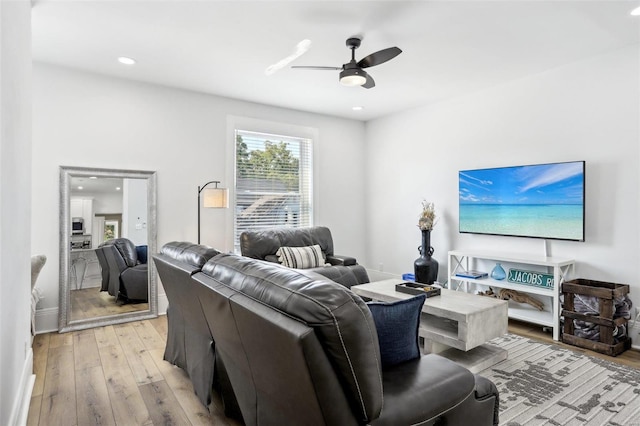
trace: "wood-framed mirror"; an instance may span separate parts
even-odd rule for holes
[[[151,171],[90,168],[60,166],[60,207],[59,211],[60,233],[60,257],[59,332],[64,332],[157,317],[158,313],[157,290],[157,278],[151,255],[156,252],[156,173]]]

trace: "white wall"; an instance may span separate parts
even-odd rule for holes
[[[71,197],[88,198],[93,198],[93,207],[94,215],[115,214],[122,213],[123,205],[123,197],[122,193],[108,193],[98,192],[94,193],[90,192],[84,192],[80,193],[76,192],[71,194]]]
[[[640,151],[639,146],[639,49],[634,46],[448,101],[370,121],[366,127],[366,211],[371,212],[367,226],[369,263],[376,266],[383,262],[386,271],[398,273],[411,272],[421,234],[416,226],[422,198],[434,202],[440,219],[431,236],[436,258],[440,263],[440,280],[446,280],[447,250],[472,248],[543,255],[543,241],[534,239],[458,234],[458,170],[586,159],[586,243],[550,241],[551,255],[574,258],[577,262],[577,275],[586,278],[630,284],[632,297],[637,307],[640,302],[640,285],[638,281],[639,239],[638,212]]]
[[[148,241],[147,236],[148,232],[147,223],[148,218],[147,215],[148,208],[147,201],[147,181],[140,179],[124,179],[123,184],[123,202],[122,233],[123,237],[130,239],[136,245],[147,245]]]
[[[40,195],[34,198],[32,225],[32,242],[34,251],[47,254],[53,266],[58,263],[58,169],[59,165],[150,170],[157,170],[158,200],[158,246],[173,240],[196,241],[196,214],[197,186],[211,180],[221,180],[223,186],[231,186],[232,182],[225,181],[230,166],[226,160],[228,116],[245,117],[318,129],[317,155],[314,161],[318,176],[317,189],[316,223],[329,226],[332,230],[336,252],[363,258],[365,253],[364,210],[364,123],[279,108],[208,95],[105,77],[37,63],[34,67],[33,152],[33,191]],[[224,238],[232,210],[202,209],[202,242],[224,250],[231,250],[232,244]],[[58,270],[52,266],[40,278],[43,282],[45,295],[40,308],[58,308]],[[107,145],[114,157],[96,156],[93,150],[103,151]]]
[[[32,386],[32,358],[30,327],[30,274],[31,158],[31,44],[30,3],[26,1],[1,2],[0,7],[0,219],[0,425],[25,424]]]

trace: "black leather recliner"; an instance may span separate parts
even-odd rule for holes
[[[205,407],[211,402],[215,365],[215,344],[212,338],[198,299],[197,284],[191,277],[194,273],[199,272],[205,263],[220,252],[210,247],[186,242],[171,242],[164,245],[160,253],[154,256],[155,264],[169,303],[167,310],[168,329],[164,360],[183,369],[191,380],[196,394]]]
[[[240,244],[241,254],[246,257],[280,263],[276,253],[280,247],[300,247],[316,245],[320,246],[326,261],[329,265],[305,270],[316,272],[349,288],[353,285],[368,283],[369,278],[365,268],[357,263],[355,258],[347,256],[335,255],[332,236],[329,228],[322,226],[301,228],[274,228],[242,232],[240,236]]]
[[[362,299],[343,286],[312,272],[305,272],[230,254],[219,254],[208,261],[192,278],[199,283],[196,291],[215,344],[216,355],[223,363],[246,425],[293,424],[318,425],[407,425],[411,424],[498,425],[498,391],[493,383],[438,355],[428,355],[390,367],[381,368],[378,339],[371,313]]]
[[[95,251],[101,270],[101,274],[102,278],[100,291],[108,291],[109,285],[109,267],[102,246],[101,246],[97,248],[96,247]]]
[[[124,238],[112,239],[100,246],[109,268],[109,280],[108,293],[118,299],[122,299],[126,301],[148,301],[148,265],[139,261],[135,244],[131,240]]]

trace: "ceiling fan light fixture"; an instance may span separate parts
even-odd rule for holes
[[[365,84],[367,80],[367,75],[365,71],[358,69],[344,69],[340,74],[340,83],[345,86],[361,86]]]
[[[376,87],[375,80],[363,69],[382,64],[394,58],[403,51],[397,47],[392,47],[375,52],[365,57],[357,62],[355,58],[355,51],[360,45],[361,40],[358,36],[347,39],[346,44],[351,50],[351,60],[340,67],[314,66],[292,66],[292,68],[320,70],[341,70],[339,74],[339,80],[342,85],[354,87],[359,86],[368,89]]]

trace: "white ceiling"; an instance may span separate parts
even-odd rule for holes
[[[98,178],[80,177],[73,177],[72,176],[70,186],[71,196],[81,196],[84,194],[111,194],[121,192],[123,185],[123,178],[108,178],[102,177]]]
[[[405,109],[479,90],[596,55],[639,43],[640,18],[628,14],[640,1],[518,1],[514,0],[492,1],[192,1],[184,0],[162,1],[70,1],[36,0],[33,9],[33,60],[109,75],[288,108],[362,120],[367,120]],[[337,71],[313,71],[284,68],[269,77],[263,72],[268,66],[291,54],[297,43],[304,39],[312,40],[311,49],[292,63],[298,65],[340,66],[351,58],[344,40],[353,35],[363,36],[362,46],[356,52],[356,60],[386,47],[399,46],[404,52],[390,62],[367,69],[378,85],[372,89],[340,86]],[[123,66],[115,60],[120,56],[134,57],[138,62],[135,66]],[[363,111],[351,111],[356,105],[365,107]]]

